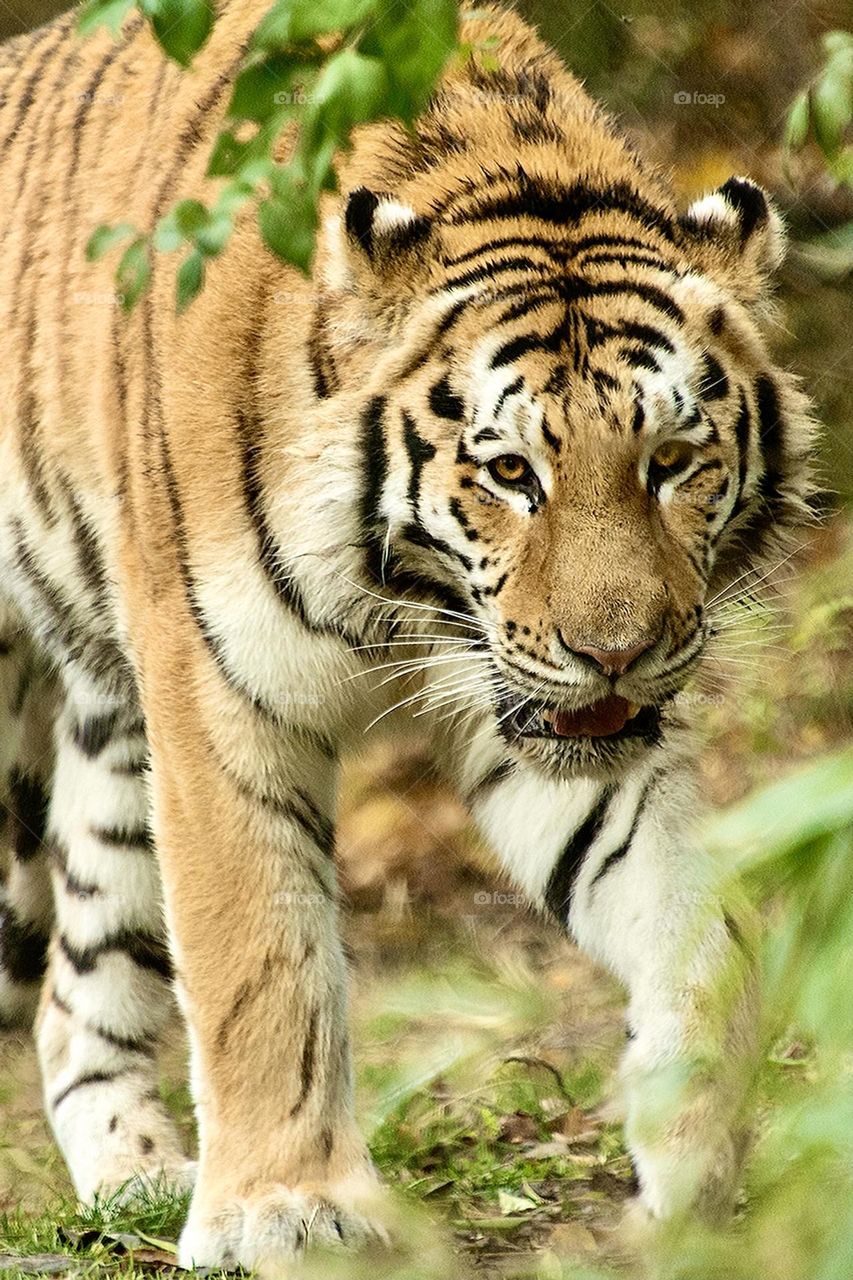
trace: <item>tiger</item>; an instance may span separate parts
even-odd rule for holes
[[[814,410],[795,376],[772,359],[772,278],[784,255],[784,223],[767,193],[739,176],[680,210],[671,181],[644,158],[521,16],[494,6],[462,16],[461,45],[412,128],[390,118],[359,126],[323,201],[311,278],[269,252],[248,205],[194,304],[178,315],[170,259],[155,258],[150,290],[126,317],[107,261],[93,266],[84,250],[95,226],[126,221],[150,229],[178,199],[209,196],[206,163],[263,0],[224,4],[190,75],[166,59],[140,14],[81,41],[73,11],[2,49],[2,394],[0,520],[0,665],[6,870],[0,919],[0,1009],[5,1023],[34,1024],[47,1116],[82,1202],[163,1180],[192,1192],[179,1244],[180,1264],[283,1274],[308,1244],[351,1247],[386,1238],[377,1176],[355,1119],[334,827],[340,760],[387,724],[418,728],[506,877],[627,989],[627,1042],[620,1077],[640,1211],[649,1224],[730,1211],[749,1129],[746,1102],[758,999],[753,922],[729,906],[699,832],[702,808],[689,692],[715,635],[713,601],[765,569],[813,509]],[[199,1159],[189,1160],[161,1098],[155,1055],[175,999],[187,1028]],[[676,1069],[683,1084],[661,1124],[649,1121],[650,1085]]]

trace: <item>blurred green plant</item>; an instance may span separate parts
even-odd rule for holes
[[[853,185],[853,146],[847,141],[853,116],[853,33],[838,30],[824,34],[823,41],[826,61],[810,85],[797,95],[788,113],[785,140],[789,150],[800,150],[811,135],[825,157],[829,172],[837,182]]]
[[[837,30],[826,33],[823,38],[825,58],[823,65],[811,83],[797,95],[788,112],[785,133],[785,142],[789,156],[813,139],[822,153],[828,174],[836,184],[853,187],[853,143],[849,142],[853,113],[853,32]],[[842,279],[853,267],[853,222],[848,222],[811,239],[799,248],[800,255],[821,276],[828,279]]]
[[[125,308],[130,310],[150,285],[153,252],[186,251],[177,274],[177,308],[184,309],[203,287],[206,263],[223,251],[233,231],[237,212],[254,199],[263,240],[277,255],[307,273],[314,254],[320,193],[336,188],[334,156],[348,147],[355,126],[389,116],[409,124],[424,106],[449,56],[457,46],[457,0],[276,0],[252,34],[228,104],[225,123],[213,146],[206,175],[223,183],[211,204],[195,199],[181,201],[145,233],[127,223],[95,230],[86,254],[93,261],[129,239],[117,270],[117,283]],[[187,68],[209,37],[215,21],[211,0],[136,0],[166,55]],[[86,0],[77,25],[83,35],[103,25],[117,32],[135,0]],[[278,159],[280,138],[289,130],[294,136],[287,160]]]

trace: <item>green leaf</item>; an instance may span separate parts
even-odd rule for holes
[[[116,281],[124,309],[129,312],[146,290],[150,282],[151,273],[150,252],[147,237],[139,236],[126,250],[119,263],[116,274]]]
[[[183,233],[179,230],[174,217],[174,211],[170,211],[157,224],[152,237],[154,246],[157,251],[163,253],[169,253],[174,252],[181,247],[185,239]]]
[[[203,255],[200,251],[194,250],[181,265],[177,275],[177,306],[179,313],[184,312],[200,291],[204,281],[205,267]]]
[[[201,201],[194,199],[187,199],[178,203],[173,210],[173,214],[176,225],[186,239],[191,239],[196,235],[200,228],[204,226],[208,220],[209,214],[207,208]]]
[[[803,146],[808,135],[809,123],[809,98],[807,92],[801,92],[795,99],[789,111],[786,123],[785,136],[785,144],[789,149],[796,150]]]
[[[196,246],[205,257],[217,256],[224,248],[233,230],[233,222],[231,218],[222,214],[218,216],[211,216],[204,226],[200,228],[196,235]]]
[[[167,55],[182,66],[188,67],[196,53],[202,48],[210,34],[214,20],[212,0],[139,0],[139,7],[151,22],[156,38]]]
[[[811,100],[811,115],[816,138],[821,148],[827,156],[832,157],[841,149],[844,134],[853,114],[853,79],[842,70],[830,67],[812,89]]]
[[[390,108],[390,83],[385,66],[379,59],[365,56],[352,49],[345,49],[330,58],[317,83],[313,103],[303,126],[307,137],[315,136],[320,144],[323,133],[330,134],[339,141],[346,139],[352,127],[360,123],[375,119]]]
[[[273,51],[312,40],[316,36],[333,32],[345,32],[363,24],[375,7],[376,0],[278,0],[263,18],[253,34],[250,47]]]
[[[229,177],[235,175],[238,171],[252,145],[252,141],[242,141],[238,139],[232,130],[227,129],[220,132],[217,137],[208,163],[207,172],[207,177]]]
[[[86,256],[88,260],[93,262],[99,260],[116,245],[126,238],[137,234],[133,225],[129,223],[120,223],[115,226],[101,225],[93,232],[86,246]]]
[[[711,832],[714,847],[727,852],[742,865],[751,865],[812,841],[853,823],[853,749],[820,758],[817,762],[768,787],[715,820]]]
[[[81,9],[77,21],[77,31],[82,36],[88,36],[101,26],[107,26],[115,35],[119,32],[125,18],[133,5],[133,0],[88,0]]]
[[[227,113],[231,118],[254,121],[262,124],[276,114],[281,114],[282,121],[298,106],[300,73],[305,78],[306,70],[291,54],[275,53],[256,60],[240,72],[235,82]]]
[[[369,53],[379,52],[400,92],[398,109],[409,120],[425,105],[448,58],[456,46],[458,17],[456,0],[411,0],[403,6],[396,0],[378,0],[377,16],[362,44],[363,51]]]
[[[259,208],[259,224],[264,241],[273,252],[286,261],[290,262],[305,273],[309,271],[314,252],[317,221],[317,211],[312,192],[288,178],[288,170],[281,170],[276,180],[276,194],[263,201]]]

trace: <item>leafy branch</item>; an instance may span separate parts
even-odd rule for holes
[[[314,255],[320,193],[336,188],[334,156],[349,147],[351,131],[359,124],[391,117],[409,124],[424,107],[450,54],[457,48],[457,0],[276,0],[253,32],[207,167],[207,176],[222,183],[212,203],[190,198],[177,204],[145,233],[128,223],[99,227],[88,242],[87,256],[94,261],[128,240],[115,275],[125,310],[130,310],[149,287],[153,252],[185,252],[177,274],[177,306],[182,311],[203,287],[206,264],[226,248],[242,205],[255,200],[262,239],[277,256],[308,273]],[[183,67],[189,66],[210,35],[215,20],[210,0],[135,0],[166,54]],[[104,25],[118,32],[134,0],[87,0],[79,19],[79,30],[84,34]],[[291,129],[296,137],[287,161],[276,159],[280,137]]]

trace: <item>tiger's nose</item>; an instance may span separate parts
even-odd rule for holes
[[[631,647],[620,649],[605,649],[590,645],[580,645],[569,643],[562,632],[558,632],[559,638],[564,647],[574,655],[580,655],[590,658],[606,676],[623,676],[640,656],[653,646],[655,639],[647,636]]]

